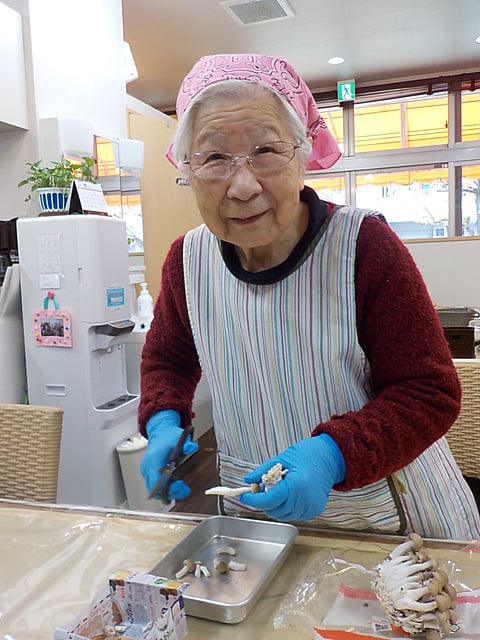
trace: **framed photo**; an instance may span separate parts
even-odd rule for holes
[[[70,313],[63,309],[33,309],[33,322],[34,338],[36,346],[65,347],[72,347],[71,319]]]

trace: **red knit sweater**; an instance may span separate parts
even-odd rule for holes
[[[336,441],[342,452],[346,465],[346,479],[334,488],[344,490],[361,487],[385,477],[408,464],[449,429],[460,409],[460,386],[446,340],[422,278],[406,246],[384,222],[374,217],[367,217],[362,223],[357,243],[355,265],[356,317],[359,342],[369,360],[376,397],[358,411],[332,416],[329,421],[312,426],[312,435],[327,433]],[[183,236],[172,244],[163,266],[161,290],[155,305],[154,318],[143,349],[141,367],[141,395],[139,411],[139,428],[145,436],[145,425],[149,417],[159,410],[170,408],[180,412],[183,424],[190,424],[192,417],[192,400],[201,372],[188,318],[183,277]]]

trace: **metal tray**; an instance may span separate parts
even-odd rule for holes
[[[211,571],[211,577],[195,577],[190,574],[182,579],[190,584],[184,591],[185,610],[188,615],[226,623],[234,624],[242,621],[247,615],[285,560],[298,534],[298,529],[293,525],[224,516],[213,516],[206,519],[169,552],[149,573],[173,579],[181,567],[184,559],[201,560]],[[219,549],[226,546],[233,547],[237,552],[234,559],[246,565],[246,571],[230,571],[225,574],[220,574],[213,569],[213,561],[217,555]]]

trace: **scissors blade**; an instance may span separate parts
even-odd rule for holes
[[[161,494],[161,498],[162,502],[165,502],[164,493],[164,488],[167,487],[167,496],[168,494],[168,489],[171,481],[172,475],[172,471],[168,470],[164,468],[159,469],[160,475],[159,479],[148,496],[148,499],[152,499],[159,493]],[[166,503],[167,504],[170,502],[167,498]]]

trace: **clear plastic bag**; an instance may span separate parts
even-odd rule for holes
[[[375,566],[383,561],[386,554],[348,549],[324,549],[315,555],[305,569],[299,580],[282,602],[275,616],[274,625],[276,629],[302,629],[312,638],[330,640],[378,639],[403,640],[408,637],[403,631],[392,628],[382,607],[372,589],[371,582],[375,574]],[[447,572],[451,582],[457,590],[458,625],[453,626],[451,637],[457,640],[480,640],[480,576],[477,567],[472,569],[471,554],[480,553],[480,543],[476,542],[457,551],[439,552],[434,554],[440,564]]]

